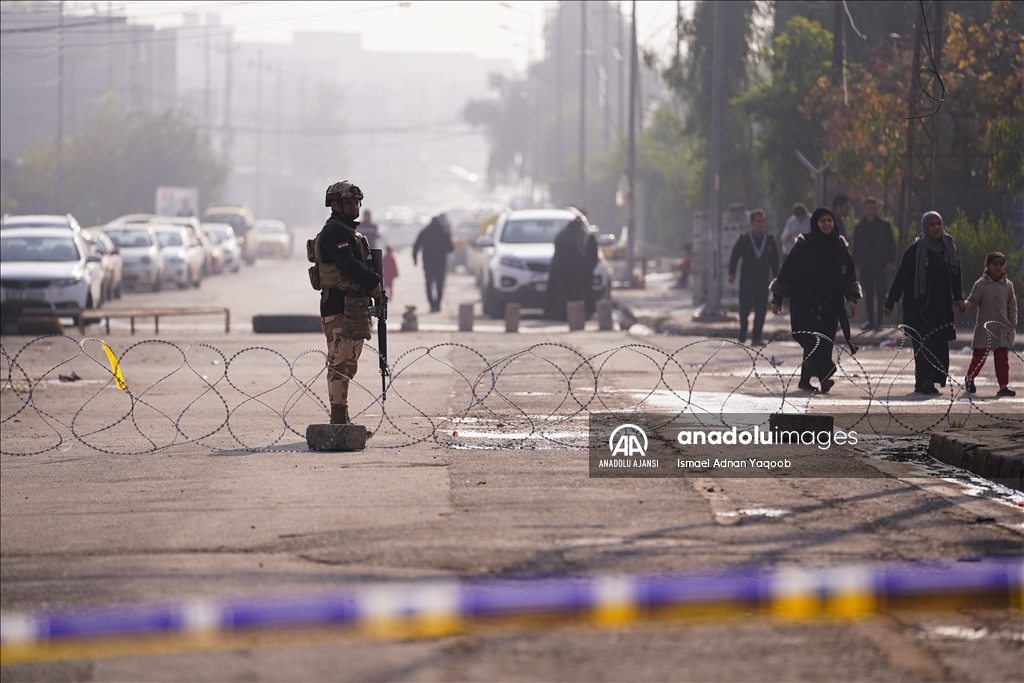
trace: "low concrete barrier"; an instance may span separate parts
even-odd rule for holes
[[[474,305],[473,303],[463,303],[459,305],[459,332],[469,332],[473,331]]]
[[[586,313],[585,302],[581,301],[568,301],[566,305],[567,320],[569,325],[569,331],[583,331],[586,320]]]
[[[1024,434],[1018,430],[1004,430],[992,429],[983,433],[959,432],[932,433],[929,445],[929,455],[942,462],[967,470],[996,483],[1024,492]]]
[[[508,302],[505,306],[505,332],[515,333],[518,332],[521,316],[521,304],[513,302]]]
[[[253,329],[254,333],[322,333],[323,330],[320,317],[315,315],[257,315],[252,318]]]

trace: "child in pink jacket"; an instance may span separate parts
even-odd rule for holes
[[[977,326],[973,341],[973,355],[967,374],[965,383],[966,391],[972,394],[976,392],[975,379],[983,367],[989,352],[994,355],[995,371],[999,387],[997,396],[1014,396],[1016,392],[1009,388],[1008,348],[1014,344],[1014,330],[1018,321],[1017,303],[1012,283],[1005,276],[1006,256],[1000,252],[992,252],[986,255],[986,270],[983,276],[976,281],[966,302],[965,312],[978,311]]]

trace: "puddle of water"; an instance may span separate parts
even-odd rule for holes
[[[778,509],[760,508],[755,508],[751,509],[743,509],[738,511],[739,515],[750,516],[761,516],[771,518],[776,518],[785,516],[791,513],[789,512],[791,511]]]

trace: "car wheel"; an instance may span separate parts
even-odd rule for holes
[[[155,280],[152,286],[152,291],[157,292],[161,291],[162,287],[162,279],[158,276]]]
[[[204,273],[198,273],[192,284],[193,287],[198,289],[201,285],[203,279]]]
[[[114,292],[114,298],[119,299],[123,298],[122,297],[122,291],[123,283],[119,283],[115,289]]]
[[[81,316],[79,315],[73,315],[72,317],[71,315],[72,322],[74,327],[80,327],[81,323]]]
[[[483,311],[485,315],[494,319],[500,319],[504,317],[500,302],[499,302],[496,291],[492,285],[488,284],[483,293]]]

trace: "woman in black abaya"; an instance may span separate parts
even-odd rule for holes
[[[773,294],[772,310],[776,315],[781,313],[783,299],[788,296],[790,300],[790,313],[793,338],[803,347],[803,361],[799,389],[815,391],[810,378],[817,377],[820,383],[818,389],[822,393],[829,391],[834,384],[835,364],[832,359],[832,351],[841,316],[853,317],[856,310],[856,303],[862,295],[860,285],[856,279],[855,267],[846,242],[837,232],[833,212],[821,207],[812,214],[810,233],[799,236],[770,287]]]
[[[902,297],[904,323],[913,343],[915,358],[915,392],[923,394],[939,394],[936,384],[945,387],[949,366],[948,342],[956,338],[954,323],[953,306],[962,312],[966,309],[962,289],[961,267],[957,250],[951,236],[945,232],[941,215],[931,210],[922,217],[920,237],[905,252],[888,294],[883,312],[886,318],[890,316],[895,305]]]

